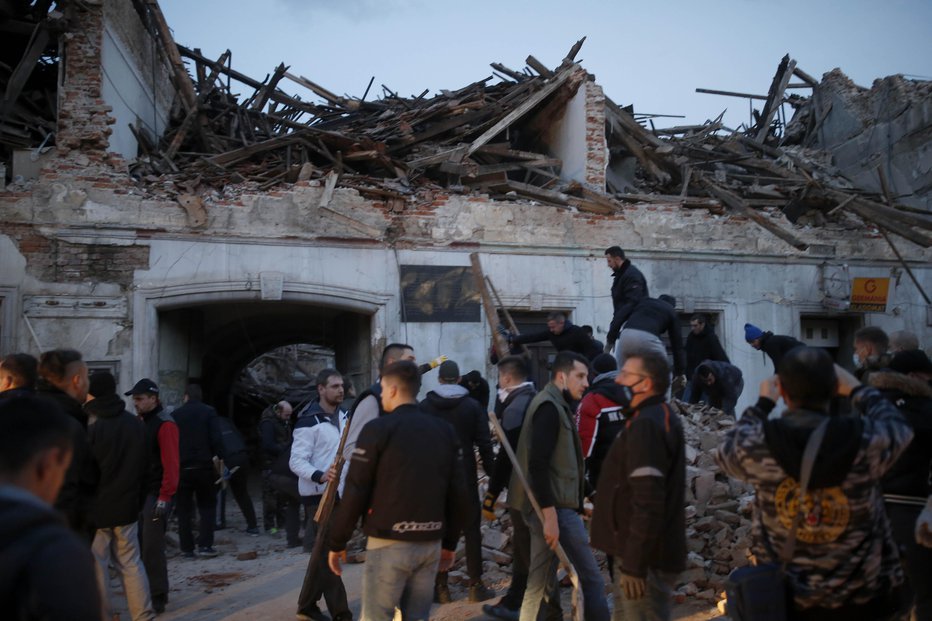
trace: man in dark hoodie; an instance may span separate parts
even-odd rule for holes
[[[836,365],[824,350],[804,346],[793,349],[783,357],[776,376],[763,380],[758,404],[747,409],[713,456],[725,474],[750,483],[755,488],[752,550],[759,563],[778,562],[776,552],[784,547],[799,504],[806,510],[797,534],[794,554],[785,569],[795,608],[794,619],[820,621],[828,619],[869,619],[876,621],[897,618],[899,605],[895,592],[903,581],[903,573],[878,486],[880,479],[894,465],[914,435],[905,417],[875,388],[861,385],[851,374]],[[804,503],[798,501],[802,456],[811,433],[826,419],[828,426],[815,462]],[[829,407],[833,396],[850,397],[855,416],[831,416]],[[780,396],[789,408],[777,419],[768,418]]]
[[[744,384],[741,370],[730,363],[717,361],[705,360],[697,368],[692,380],[694,389],[690,394],[689,403],[698,403],[703,400],[713,407],[721,409],[728,414],[735,415],[735,408],[738,400],[743,391]]]
[[[0,401],[0,559],[0,610],[4,619],[59,621],[100,621],[102,617],[99,592],[94,580],[94,560],[86,544],[68,530],[59,513],[51,507],[61,487],[71,456],[72,420],[47,401],[27,396]]]
[[[685,376],[689,382],[682,398],[688,401],[693,389],[701,391],[701,386],[694,387],[691,380],[697,368],[702,361],[706,360],[730,362],[712,326],[704,314],[694,314],[690,320],[690,331],[686,338],[684,347],[686,359]]]
[[[613,280],[611,288],[611,294],[613,306],[613,316],[606,338],[605,351],[609,353],[613,351],[621,330],[639,301],[649,295],[647,283],[642,273],[626,258],[623,250],[618,246],[612,246],[605,250],[606,263],[613,273]]]
[[[108,372],[98,372],[89,377],[89,400],[83,407],[89,418],[88,443],[99,477],[92,506],[91,521],[96,528],[92,549],[97,562],[97,579],[106,619],[113,618],[109,569],[111,562],[120,575],[131,616],[134,621],[149,620],[155,616],[151,601],[148,579],[140,555],[138,531],[138,516],[142,506],[147,460],[145,429],[141,421],[125,409],[123,400],[117,396],[115,378]]]
[[[20,396],[27,396],[34,395],[38,376],[37,366],[38,362],[33,356],[23,353],[16,353],[5,356],[0,362],[0,400]]]
[[[932,494],[930,479],[932,475],[932,386],[927,379],[932,376],[932,362],[922,350],[900,351],[891,358],[888,369],[871,371],[868,383],[876,388],[901,411],[911,425],[915,435],[911,444],[881,481],[886,509],[907,577],[906,596],[914,607],[912,619],[919,621],[932,621],[932,549],[919,544],[915,535],[917,521]]]
[[[89,503],[94,491],[95,476],[86,437],[87,417],[82,408],[87,396],[88,382],[88,369],[79,352],[68,349],[56,349],[41,354],[38,369],[39,376],[37,395],[58,407],[74,421],[72,428],[73,438],[72,442],[73,454],[66,478],[55,505],[65,516],[71,528],[90,544],[94,536],[94,529],[88,520]]]
[[[448,360],[439,365],[439,387],[429,392],[419,405],[423,412],[437,417],[451,424],[456,433],[464,455],[463,459],[466,487],[469,497],[469,507],[463,530],[469,579],[469,600],[475,602],[490,599],[494,594],[482,584],[481,510],[478,495],[477,468],[473,447],[478,449],[484,470],[491,470],[494,459],[487,416],[484,410],[469,394],[466,388],[459,385],[460,373],[456,362]],[[451,602],[446,571],[437,572],[435,587],[435,600],[438,604]]]
[[[674,297],[662,294],[658,299],[644,297],[635,306],[620,335],[617,356],[619,369],[623,367],[625,358],[634,352],[653,351],[659,355],[666,356],[666,349],[661,337],[666,332],[670,342],[673,359],[673,370],[675,378],[674,391],[678,391],[677,386],[681,389],[685,384],[682,339],[679,319],[675,309],[676,301]]]
[[[264,530],[268,533],[275,532],[284,525],[284,516],[282,506],[290,501],[280,497],[280,493],[272,483],[272,471],[280,456],[289,449],[292,439],[290,423],[293,409],[288,401],[283,400],[268,407],[262,412],[258,428],[262,459],[262,498]]]
[[[804,344],[792,336],[784,335],[775,335],[769,331],[765,331],[747,322],[744,327],[745,333],[745,340],[755,349],[764,352],[773,362],[775,371],[779,369],[780,362],[787,353],[797,347],[803,346]]]

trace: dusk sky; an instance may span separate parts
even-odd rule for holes
[[[735,126],[748,120],[748,100],[694,93],[698,87],[765,95],[781,57],[788,52],[802,70],[817,78],[837,66],[859,85],[868,86],[877,78],[897,73],[932,80],[932,2],[925,0],[787,0],[778,3],[761,0],[661,0],[636,2],[525,0],[451,2],[441,0],[268,0],[261,3],[238,0],[159,0],[176,40],[215,59],[229,47],[234,68],[260,81],[282,61],[299,74],[340,95],[361,97],[371,76],[376,76],[369,98],[382,96],[382,83],[403,96],[458,88],[491,75],[490,62],[500,62],[515,70],[523,69],[528,53],[554,68],[578,38],[588,37],[577,58],[618,105],[634,104],[636,112],[688,116],[684,119],[658,119],[657,127],[702,122],[727,109],[726,125]],[[282,80],[281,89],[317,101],[314,96],[289,80]],[[253,90],[242,85],[233,90],[247,97]]]

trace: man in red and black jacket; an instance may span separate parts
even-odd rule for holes
[[[163,612],[167,603],[169,586],[165,553],[165,532],[173,498],[177,490],[179,479],[179,430],[171,415],[165,412],[159,399],[159,388],[151,379],[143,378],[136,383],[132,389],[124,394],[132,397],[136,411],[145,424],[149,467],[146,479],[146,497],[140,519],[142,558],[148,577],[153,608],[157,614]]]

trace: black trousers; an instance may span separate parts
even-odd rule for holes
[[[248,467],[240,467],[231,476],[228,482],[228,486],[247,523],[247,528],[257,528],[257,518],[253,503],[248,491],[248,487],[249,471]],[[226,520],[221,520],[224,524]]]
[[[324,543],[320,555],[315,559],[312,555],[309,561],[298,602],[298,613],[308,615],[317,608],[317,601],[323,596],[329,613],[334,620],[338,619],[351,618],[345,588],[341,578],[331,571],[328,564],[328,547]],[[313,519],[322,496],[301,497],[308,515],[305,537],[305,546],[309,543],[312,548],[316,537],[322,537],[326,540],[327,528],[319,529]]]
[[[146,571],[152,598],[167,598],[169,590],[169,584],[165,551],[165,534],[168,517],[158,520],[154,520],[154,508],[157,501],[157,494],[149,493],[146,498],[139,520],[140,551],[142,560]]]
[[[213,547],[216,504],[216,496],[218,487],[215,483],[217,475],[212,466],[182,468],[176,498],[176,508],[179,526],[179,545],[182,552],[193,552],[194,546],[192,523],[195,500],[199,516],[199,530],[197,544],[200,548]]]
[[[932,549],[924,547],[916,542],[914,532],[916,521],[923,507],[891,503],[885,504],[894,540],[898,547],[902,563],[908,580],[903,588],[904,598],[914,606],[915,621],[932,621]]]

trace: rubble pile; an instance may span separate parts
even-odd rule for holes
[[[752,488],[721,473],[711,457],[712,450],[719,445],[724,433],[735,424],[735,418],[705,404],[691,405],[676,401],[684,427],[687,458],[686,512],[688,557],[686,570],[679,577],[675,598],[680,604],[690,597],[716,602],[720,598],[727,575],[736,568],[750,563]],[[484,522],[482,529],[484,577],[489,584],[501,583],[510,575],[512,556],[510,519],[506,511],[498,511],[499,519],[492,523]],[[466,583],[465,561],[461,544],[456,564],[450,575],[451,584]],[[604,565],[604,556],[597,551],[597,557]]]

